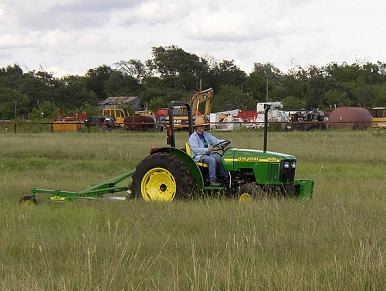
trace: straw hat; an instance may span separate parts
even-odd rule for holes
[[[206,122],[204,116],[200,116],[202,115],[198,116],[195,119],[194,127],[201,126],[205,126],[209,124],[209,123]]]

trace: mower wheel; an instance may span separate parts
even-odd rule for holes
[[[142,198],[146,201],[162,201],[169,202],[177,198],[190,197],[188,196],[194,192],[194,182],[193,177],[189,169],[184,162],[174,155],[169,153],[159,152],[149,156],[137,165],[133,180],[131,187],[131,191],[135,198]]]
[[[34,197],[30,195],[27,195],[23,197],[19,200],[19,204],[22,205],[28,206],[31,205],[35,205],[35,207],[38,203],[37,199]]]
[[[239,200],[241,201],[245,201],[253,199],[259,199],[264,197],[264,192],[262,188],[258,185],[254,183],[248,183],[240,186],[239,195]]]

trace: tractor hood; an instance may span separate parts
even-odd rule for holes
[[[230,148],[225,151],[223,158],[223,163],[226,170],[231,171],[236,170],[240,168],[251,168],[254,164],[259,163],[279,163],[284,160],[296,161],[296,158],[294,156],[281,153],[267,151],[267,152],[260,150],[246,149]]]

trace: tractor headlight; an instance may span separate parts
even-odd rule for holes
[[[284,162],[284,168],[288,169],[290,166],[289,162]]]
[[[291,166],[294,170],[296,167],[296,162],[293,162],[291,165]]]

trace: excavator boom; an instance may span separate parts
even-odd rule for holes
[[[191,97],[191,102],[190,100],[191,107],[195,116],[199,114],[199,104],[205,102],[205,107],[204,116],[208,115],[211,111],[211,104],[214,93],[213,89],[211,88],[210,88],[205,90],[197,92]]]

